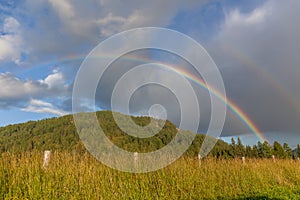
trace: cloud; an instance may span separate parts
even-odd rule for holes
[[[11,17],[7,17],[6,19],[5,17],[3,24],[0,37],[0,61],[5,62],[9,62],[11,61],[16,63],[20,63],[21,52],[22,44],[22,39],[20,35],[19,34],[19,29],[20,25],[18,21],[15,18]]]
[[[3,26],[3,32],[8,33],[13,33],[11,34],[17,33],[19,28],[20,24],[15,18],[11,17],[6,17],[8,18],[5,18]]]
[[[27,98],[31,96],[42,95],[41,93],[47,89],[47,85],[38,82],[34,82],[29,80],[23,81],[15,77],[13,74],[9,73],[1,73],[0,76],[0,86],[1,84],[0,99],[3,100],[14,99],[18,99]]]
[[[262,8],[258,8],[256,9],[250,13],[245,14],[240,12],[238,9],[236,9],[230,12],[228,16],[227,14],[227,18],[224,25],[228,29],[233,28],[239,26],[243,26],[256,25],[263,22],[266,16],[266,9]]]
[[[300,64],[300,58],[297,54],[300,41],[299,33],[300,31],[300,26],[295,23],[295,19],[299,18],[300,3],[296,1],[281,2],[277,1],[268,1],[251,11],[246,13],[236,8],[229,10],[217,34],[211,40],[206,43],[210,53],[220,69],[225,83],[228,98],[245,113],[262,132],[282,132],[292,134],[299,133],[300,129],[300,106],[299,108],[300,94],[299,90],[300,82],[298,77],[300,73],[299,62]],[[178,117],[181,113],[178,109],[178,102],[174,101],[172,95],[160,88],[150,87],[143,87],[140,91],[136,92],[131,100],[130,108],[135,112],[144,112],[151,104],[159,103],[165,106],[167,110],[169,119],[178,124],[180,120]],[[110,96],[115,83],[121,76],[125,72],[130,69],[131,64],[124,61],[118,65],[120,66],[113,65],[111,69],[106,71],[107,75],[101,81],[97,93],[97,100],[99,100],[99,105],[109,109],[110,103]],[[223,132],[223,136],[237,135],[252,132],[242,119],[235,113],[232,110],[228,109],[225,126]],[[200,100],[201,116],[201,122],[199,131],[205,131],[210,119],[210,103],[206,96],[205,92],[197,86],[197,95]],[[132,80],[128,85],[135,84]],[[176,62],[180,67],[180,61]],[[158,82],[161,77],[157,77]],[[163,77],[165,80],[169,77]],[[172,84],[176,85],[176,81]]]
[[[187,4],[181,1],[168,0],[163,2],[159,1],[152,2],[146,1],[132,1],[130,6],[123,1],[104,1],[92,0],[87,3],[79,0],[63,0],[59,1],[55,0],[43,0],[39,1],[31,0],[26,0],[18,3],[18,6],[2,4],[8,12],[3,20],[3,25],[1,29],[3,33],[0,37],[0,57],[1,65],[6,66],[6,62],[13,62],[19,66],[27,68],[38,65],[41,63],[62,60],[71,55],[81,55],[90,51],[90,49],[112,34],[125,30],[141,26],[163,26],[168,24],[177,13],[183,9],[188,9],[196,5],[202,4],[202,1],[192,1]],[[0,74],[0,84],[2,88],[0,92],[0,105],[3,110],[12,106],[23,108],[27,105],[31,99],[48,99],[53,98],[60,99],[56,106],[66,108],[71,106],[65,102],[70,102],[70,86],[65,84],[66,81],[63,73],[54,72],[42,80],[22,80],[13,75],[13,73],[8,72]],[[77,66],[73,66],[75,71],[79,65],[78,61]]]
[[[49,0],[49,1],[52,6],[58,13],[61,19],[71,19],[75,14],[73,8],[70,3],[69,1],[65,0]]]
[[[59,72],[55,70],[54,70],[52,74],[48,75],[44,80],[40,80],[39,82],[48,86],[48,89],[52,90],[55,89],[61,89],[61,87],[67,87],[63,84],[65,83],[64,76],[62,73],[63,72]]]
[[[47,113],[54,114],[60,116],[62,116],[68,114],[68,113],[64,111],[57,108],[50,103],[35,99],[31,99],[28,106],[20,110],[28,112],[43,113]]]
[[[221,70],[225,83],[228,97],[241,107],[245,112],[263,132],[286,132],[299,133],[300,107],[299,109],[300,94],[299,90],[300,82],[298,76],[300,72],[299,64],[300,58],[297,54],[300,43],[300,39],[299,35],[300,27],[294,20],[299,18],[300,1],[267,1],[261,6],[250,12],[244,13],[238,9],[233,9],[228,12],[219,32],[212,42],[207,45],[213,58]],[[229,125],[224,129],[225,135],[230,135],[234,133],[241,133],[239,129],[232,129]],[[232,124],[230,120],[227,124]]]
[[[27,0],[20,4],[14,10],[15,19],[23,20],[20,29],[20,34],[24,43],[22,50],[28,55],[23,65],[30,66],[34,63],[36,63],[52,57],[59,58],[64,58],[70,55],[81,55],[87,53],[96,45],[103,40],[115,33],[129,29],[138,27],[151,26],[165,26],[169,24],[177,13],[183,10],[192,8],[202,4],[206,1],[198,1],[194,0],[187,3],[179,0],[153,1],[131,1],[129,6],[128,2],[120,1],[103,1],[93,0],[88,2],[84,2],[80,0],[45,0],[39,1],[31,0]]]
[[[32,101],[32,99],[52,99],[55,103],[55,99],[62,99],[66,98],[70,95],[68,85],[66,85],[61,72],[57,71],[53,71],[53,73],[48,75],[45,79],[41,80],[22,80],[16,77],[10,73],[0,73],[0,85],[1,89],[0,94],[0,103],[1,109],[6,109],[12,107],[16,107],[23,108],[29,103],[32,107],[32,105],[37,106],[38,100]],[[49,110],[49,105],[44,104],[44,106],[48,107]],[[39,105],[42,106],[42,104]]]

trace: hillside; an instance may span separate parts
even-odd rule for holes
[[[75,152],[84,152],[85,150],[76,132],[72,114],[58,118],[54,118],[37,121],[31,121],[26,123],[7,126],[0,128],[0,151],[4,152],[8,151],[11,152],[30,151],[35,150],[42,151],[48,149],[53,150]],[[169,143],[177,132],[176,126],[169,121],[167,121],[161,131],[153,137],[141,139],[126,134],[115,124],[111,111],[100,111],[96,113],[101,127],[107,136],[112,142],[120,147],[129,151],[146,152],[153,151],[161,148]],[[185,155],[195,156],[199,153],[200,145],[204,139],[204,135],[197,134],[193,143]],[[220,140],[219,140],[212,153],[217,156],[229,154],[230,146],[226,143]],[[150,121],[150,117],[132,117],[136,124],[143,126],[147,125]]]

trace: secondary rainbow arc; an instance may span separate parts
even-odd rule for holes
[[[217,97],[220,100],[224,102],[227,106],[241,121],[252,133],[256,135],[259,140],[263,142],[268,141],[264,136],[258,127],[242,109],[236,104],[229,99],[227,98],[216,89],[211,86],[210,86],[203,80],[199,77],[174,65],[167,63],[158,62],[157,64],[162,66],[163,67],[173,71],[181,75],[200,86],[208,91],[213,95]],[[122,59],[130,61],[143,62],[153,63],[153,60],[150,59],[145,57],[139,57],[131,55],[127,55],[120,58]],[[58,61],[54,63],[65,63],[75,61],[83,61],[85,58],[85,56],[79,55],[71,55],[67,57],[68,58],[58,60]],[[108,59],[115,58],[113,55],[106,54],[108,55],[103,55],[100,57],[97,58],[99,59],[110,58]],[[43,66],[48,65],[48,66],[52,64],[50,63],[45,63],[41,65]]]

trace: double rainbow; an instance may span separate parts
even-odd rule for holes
[[[220,100],[226,104],[227,106],[241,121],[252,133],[254,133],[261,142],[268,141],[264,136],[257,126],[243,110],[236,104],[229,99],[216,89],[206,83],[202,79],[195,75],[176,66],[160,62],[159,63],[155,63],[157,64],[164,68],[166,68],[178,74],[183,76],[206,90],[211,94],[215,96]],[[129,55],[131,56],[127,55],[120,58],[122,59],[130,61],[141,62],[141,63],[150,62],[152,63],[154,61],[144,57],[140,57]],[[62,64],[74,61],[80,61],[84,60],[85,56],[68,56],[68,58],[64,59],[60,59],[57,63],[62,63]],[[101,58],[114,58],[114,57],[110,55],[106,55]],[[41,66],[47,66],[52,65],[49,63],[45,63]]]

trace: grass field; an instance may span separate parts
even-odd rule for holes
[[[126,173],[111,169],[103,165],[87,154],[80,156],[76,154],[64,153],[53,153],[50,165],[46,170],[42,168],[43,153],[34,153],[12,154],[7,153],[0,155],[0,199],[300,199],[300,162],[291,160],[277,160],[275,163],[271,160],[246,160],[246,164],[242,164],[241,160],[218,160],[211,158],[203,159],[200,165],[197,160],[190,160],[181,159],[166,168],[154,172],[143,174],[134,174]]]

